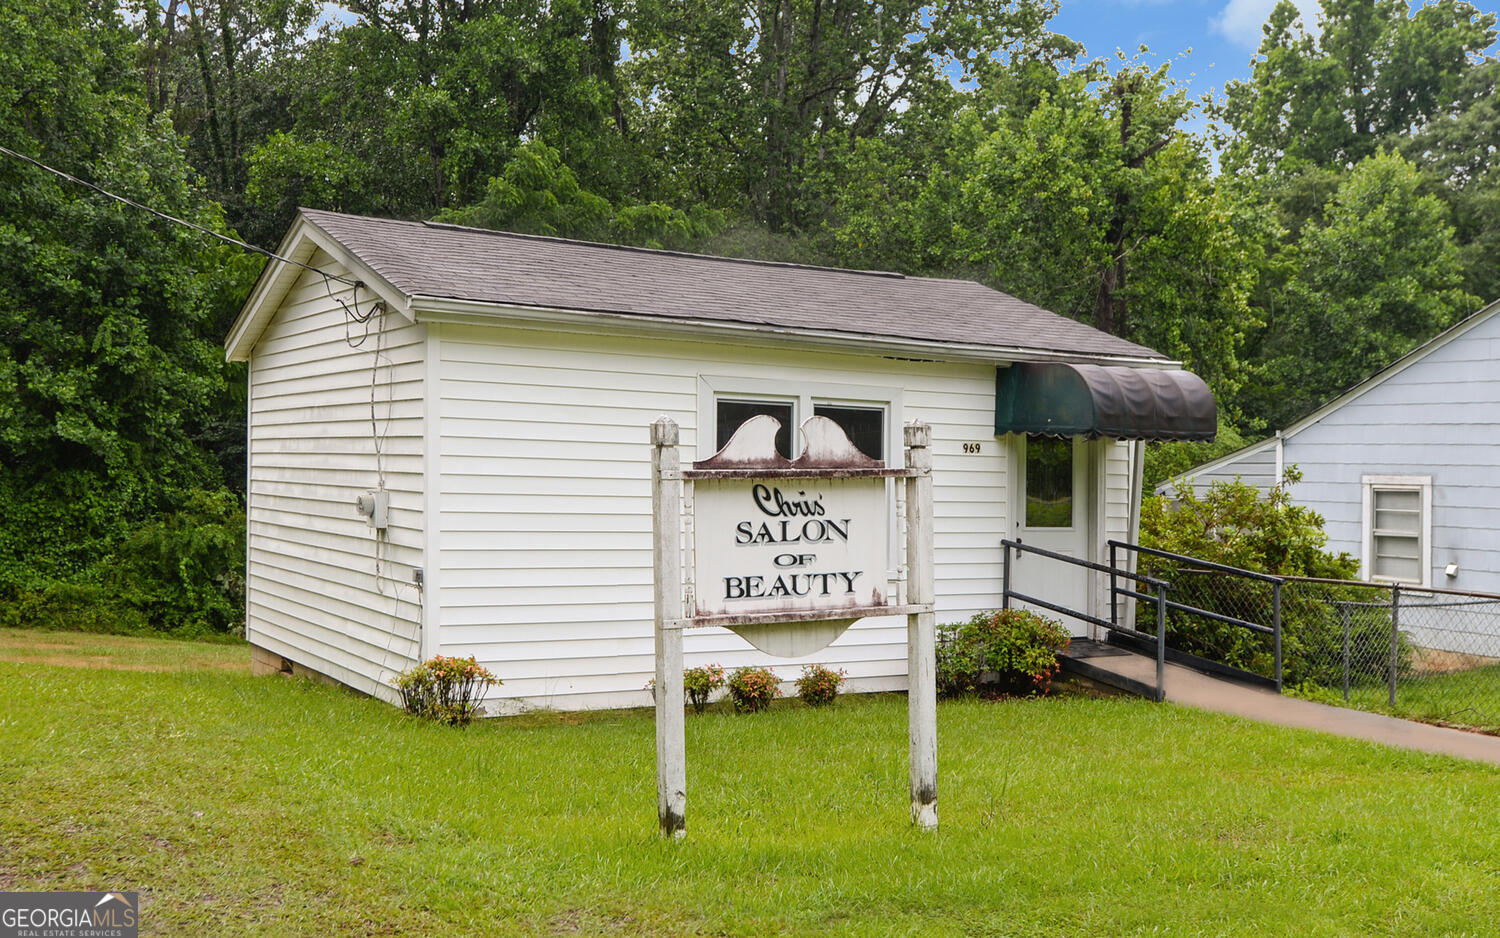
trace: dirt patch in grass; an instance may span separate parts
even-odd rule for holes
[[[1413,648],[1413,668],[1419,672],[1429,674],[1449,673],[1472,670],[1500,663],[1500,659],[1437,649],[1423,648]]]
[[[196,664],[189,667],[176,663],[146,664],[121,662],[98,656],[56,655],[16,655],[3,652],[3,660],[19,663],[64,667],[158,673],[190,669],[194,670],[205,669],[231,672],[248,671],[249,663],[215,662]]]
[[[23,629],[0,629],[0,662],[70,668],[156,673],[199,670],[244,673],[250,670],[249,654],[247,645],[218,642],[201,642],[175,639],[58,632],[45,632]]]

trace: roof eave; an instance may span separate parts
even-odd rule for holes
[[[332,258],[408,323],[415,321],[406,295],[343,246],[340,242],[300,213],[293,221],[275,252],[278,257],[267,262],[227,335],[225,343],[227,361],[246,361],[288,293],[319,249]]]
[[[967,361],[999,364],[1020,361],[1057,361],[1079,363],[1106,363],[1139,367],[1179,369],[1182,362],[1164,358],[964,343],[955,343],[737,322],[504,304],[416,294],[409,299],[410,310],[417,321],[470,325],[493,324],[498,320],[528,325],[543,325],[560,330],[599,333],[603,328],[620,334],[667,333],[689,338],[721,338],[760,335],[788,338],[814,348],[900,356],[919,356],[944,361]]]

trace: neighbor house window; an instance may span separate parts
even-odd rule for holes
[[[1431,480],[1429,476],[1364,476],[1363,485],[1364,567],[1366,578],[1373,581],[1426,585],[1430,568]]]
[[[753,417],[763,415],[771,416],[780,422],[780,428],[776,435],[776,449],[784,458],[794,458],[791,441],[794,424],[794,404],[789,401],[734,399],[719,399],[716,403],[716,449],[722,449],[741,425]]]

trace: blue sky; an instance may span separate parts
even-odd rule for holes
[[[1061,0],[1060,13],[1051,21],[1050,28],[1085,44],[1089,57],[1111,56],[1118,47],[1133,57],[1141,44],[1148,45],[1152,62],[1171,60],[1171,74],[1186,85],[1193,98],[1212,90],[1221,93],[1227,81],[1249,77],[1251,59],[1261,40],[1261,26],[1277,0]],[[1315,22],[1318,0],[1296,0],[1306,22]]]
[[[1118,47],[1132,57],[1141,43],[1150,47],[1151,61],[1172,60],[1171,74],[1183,83],[1195,99],[1212,90],[1221,95],[1227,81],[1249,77],[1251,59],[1262,38],[1261,27],[1277,0],[1061,0],[1060,12],[1050,23],[1052,29],[1084,43],[1090,57],[1111,56]],[[1308,25],[1316,25],[1319,0],[1294,0]],[[1471,0],[1481,11],[1494,12],[1500,0]]]

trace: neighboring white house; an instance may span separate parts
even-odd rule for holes
[[[1361,576],[1374,581],[1500,593],[1500,303],[1494,302],[1272,437],[1184,473],[1157,488],[1165,494],[1184,481],[1201,490],[1213,482],[1240,479],[1265,491],[1278,482],[1284,467],[1296,465],[1303,477],[1289,489],[1294,503],[1311,507],[1324,517],[1331,551],[1347,551],[1361,561]]]
[[[391,701],[394,674],[431,654],[473,655],[504,680],[490,707],[545,706],[567,709],[643,705],[653,665],[650,423],[664,413],[680,424],[685,457],[705,459],[748,417],[769,412],[785,425],[782,449],[795,456],[795,427],[815,413],[834,418],[869,455],[901,464],[901,425],[919,418],[933,427],[937,598],[943,623],[999,604],[1004,535],[1099,560],[1106,539],[1130,537],[1137,521],[1141,439],[1212,436],[1214,404],[1200,381],[1156,353],[973,283],[716,258],[303,210],[254,289],[227,341],[229,359],[249,362],[247,634],[260,670],[292,663]],[[865,619],[816,659],[848,670],[854,690],[905,687],[905,619]],[[772,660],[724,629],[688,633],[687,663],[776,664],[788,680],[803,661]],[[1016,574],[1029,590],[1101,610],[1104,600],[1065,578],[1044,584],[1041,564],[1021,561]],[[1078,407],[1035,422],[1055,392]],[[368,492],[382,528],[356,509],[356,498]],[[899,538],[893,536],[889,570],[900,569]],[[1007,410],[997,415],[997,385]]]

